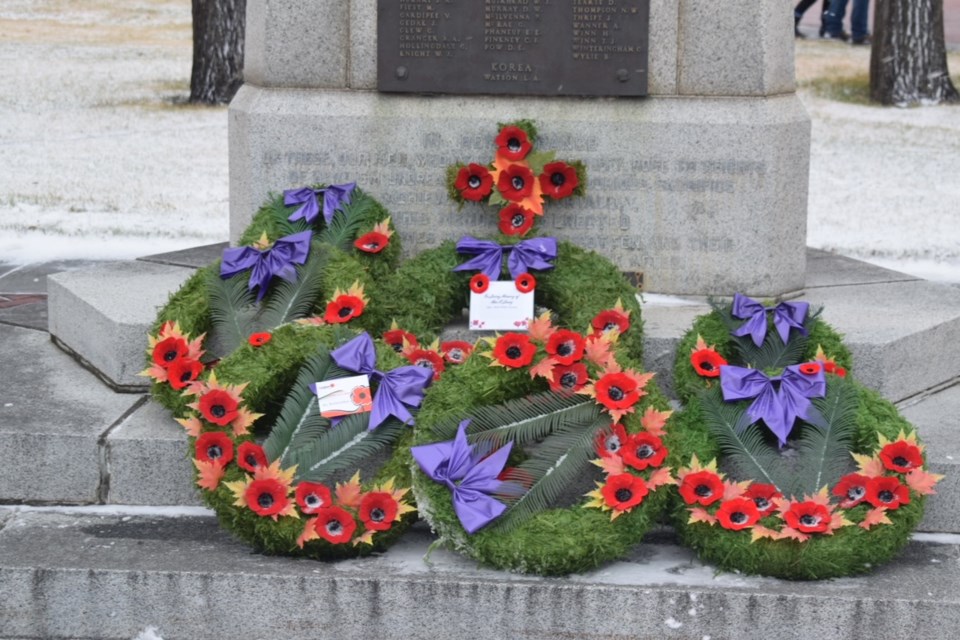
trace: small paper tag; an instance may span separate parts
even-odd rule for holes
[[[470,292],[470,320],[469,329],[474,330],[493,330],[526,331],[534,311],[534,291],[523,293],[518,290],[514,281],[491,281],[487,290],[482,293]]]
[[[310,388],[317,397],[321,416],[325,418],[331,418],[372,411],[372,397],[368,375],[360,375],[350,377],[328,380],[311,384]]]

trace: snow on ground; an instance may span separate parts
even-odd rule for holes
[[[184,106],[191,61],[190,0],[5,0],[0,8],[0,208],[0,262],[20,263],[59,258],[125,258],[225,240],[228,234],[227,109]],[[933,279],[960,283],[960,107],[891,109],[830,101],[806,89],[800,92],[813,121],[810,172],[808,244]],[[859,65],[867,54],[827,43],[808,43],[798,49],[800,56],[823,55],[828,64],[833,57],[856,56]]]

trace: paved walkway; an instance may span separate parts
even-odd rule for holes
[[[948,47],[960,49],[960,0],[943,0],[944,8],[944,17],[945,39]],[[805,14],[801,24],[801,29],[807,36],[815,37],[820,26],[819,9],[820,1]],[[875,2],[871,2],[871,13],[870,18],[871,32],[873,23],[873,10]],[[849,31],[849,17],[846,23]],[[849,13],[849,2],[848,4],[848,15]]]

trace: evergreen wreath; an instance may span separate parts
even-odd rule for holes
[[[851,358],[839,335],[803,302],[783,302],[770,308],[737,293],[731,305],[714,303],[714,311],[695,320],[693,328],[680,340],[675,365],[677,390],[686,407],[671,423],[684,440],[683,449],[690,456],[678,473],[680,499],[673,509],[675,525],[684,543],[723,569],[793,579],[821,579],[865,572],[891,559],[908,541],[910,533],[922,519],[924,498],[941,476],[926,472],[923,449],[913,429],[888,401],[850,379]]]

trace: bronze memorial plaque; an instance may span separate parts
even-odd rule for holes
[[[647,94],[649,0],[378,0],[378,90],[388,92],[536,95],[642,96]]]

